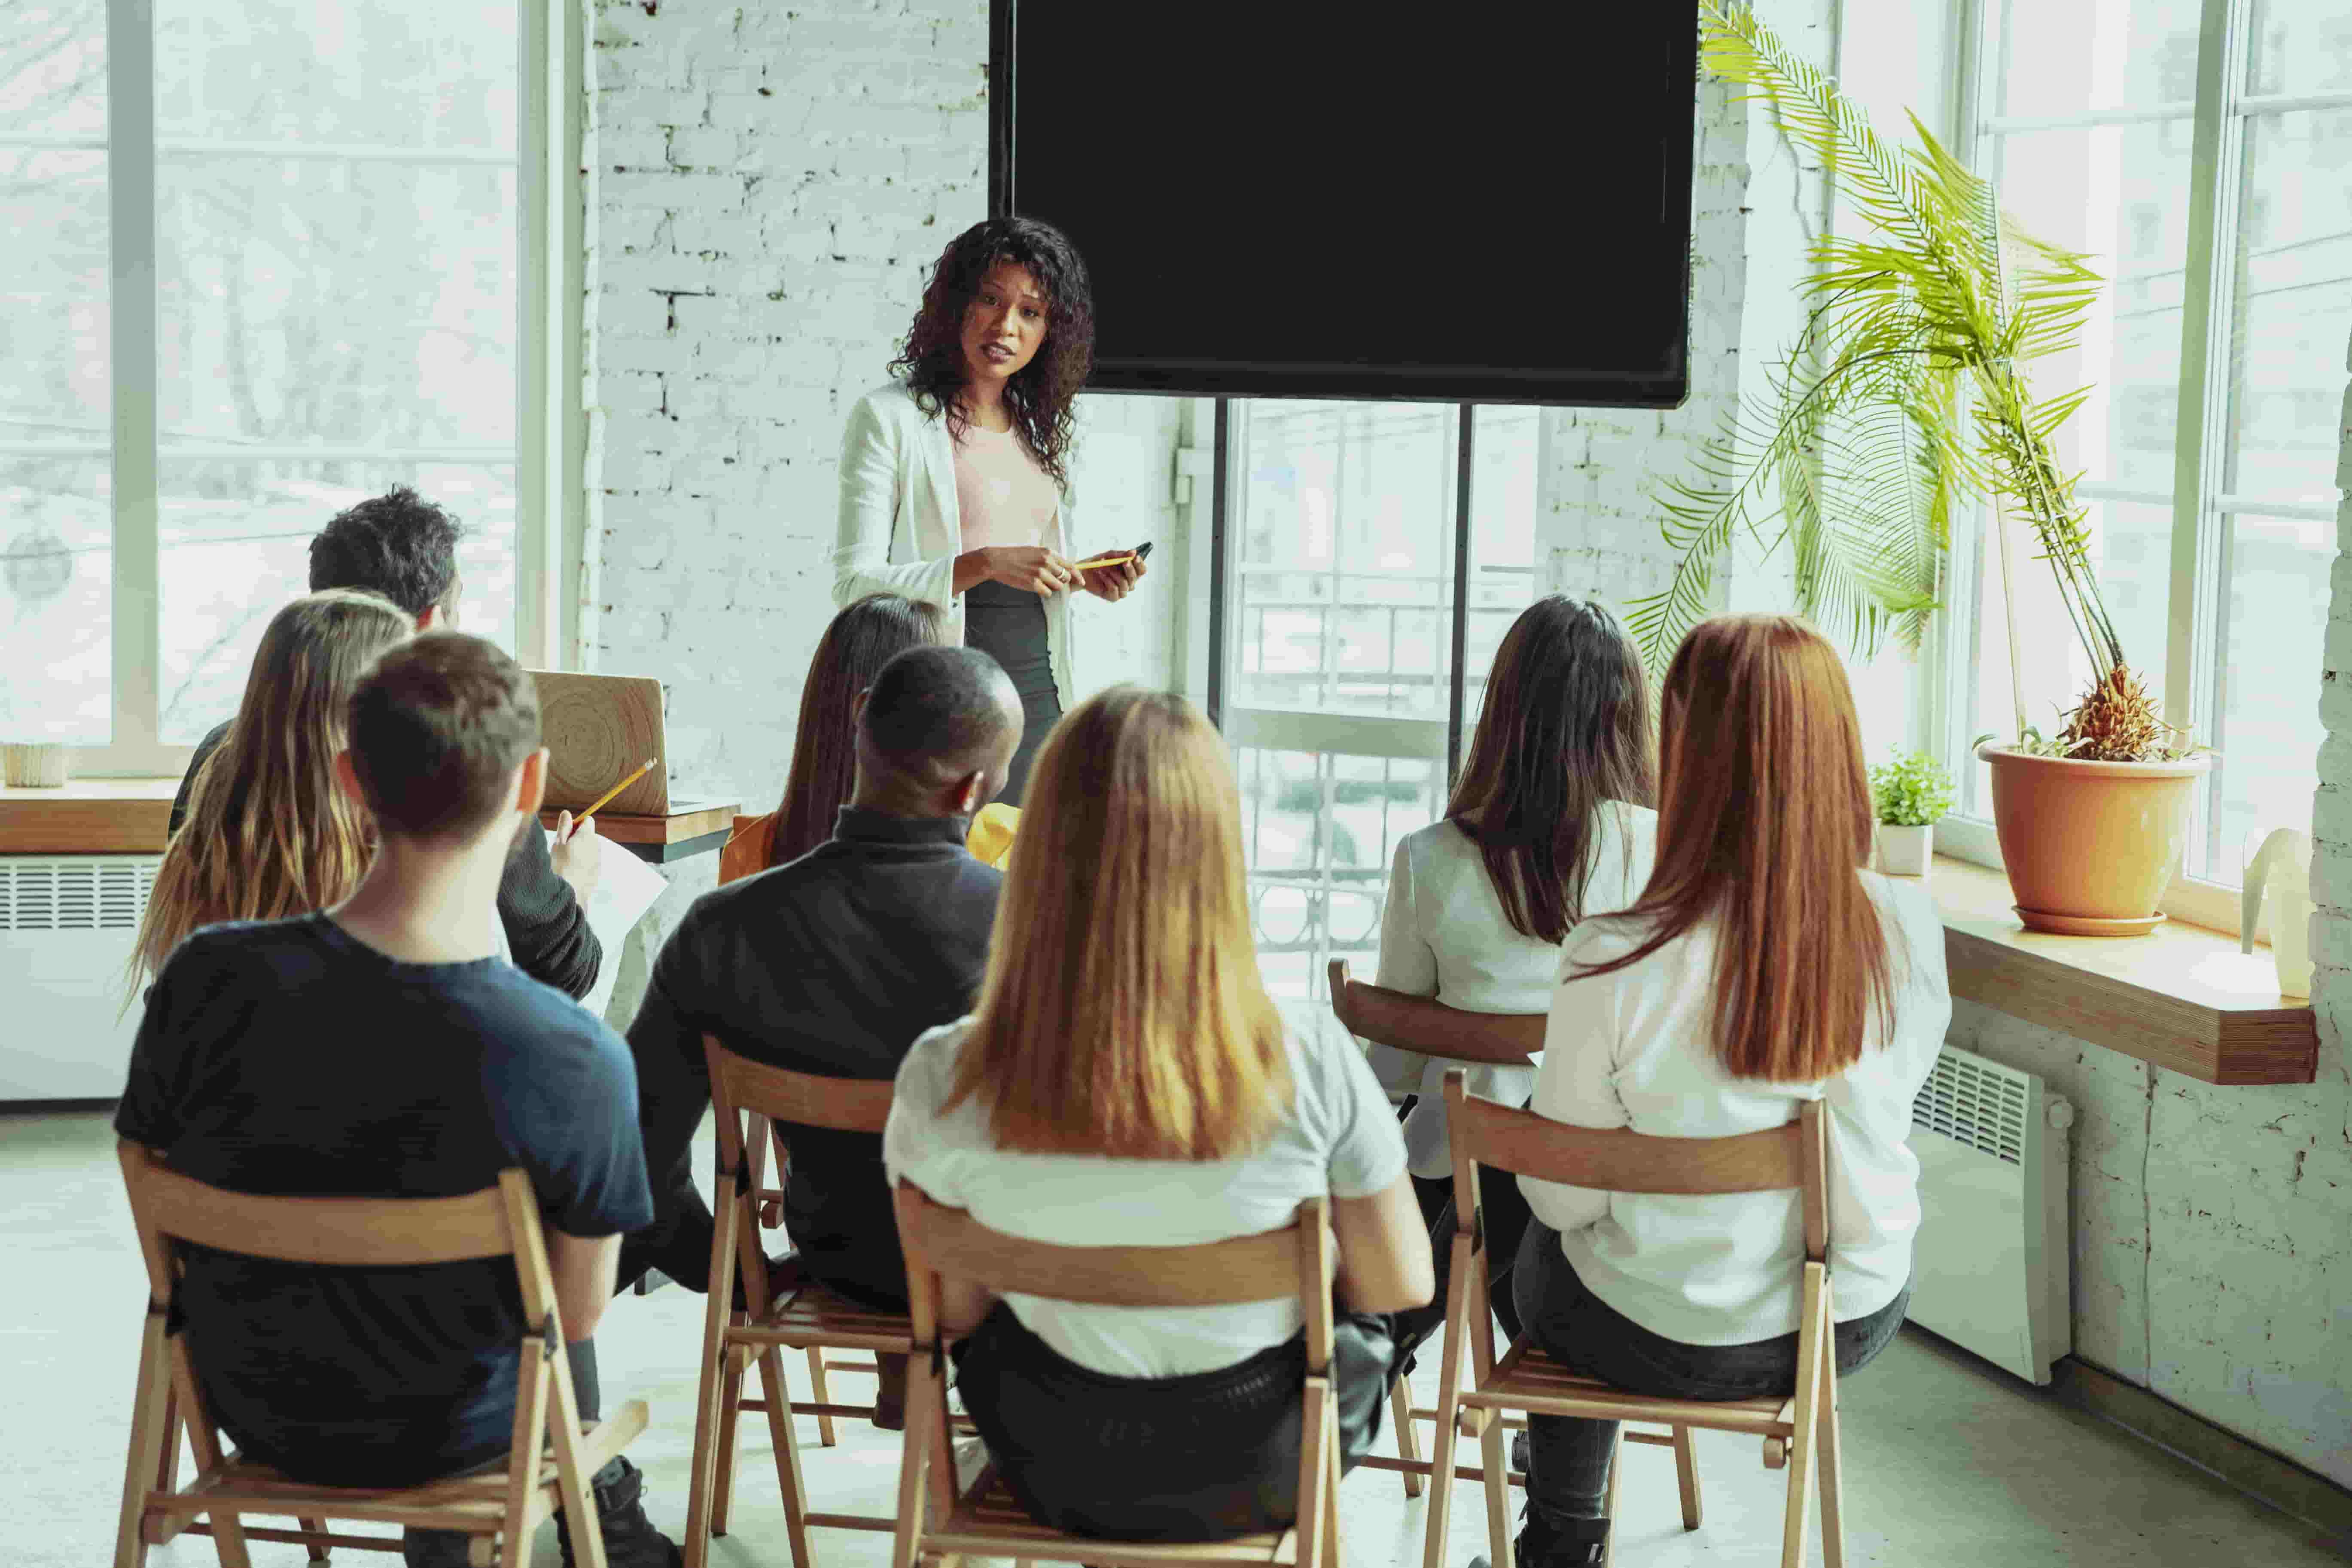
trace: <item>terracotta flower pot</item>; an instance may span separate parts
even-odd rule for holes
[[[1987,743],[1976,754],[1990,764],[1997,834],[2019,914],[2027,929],[2078,934],[2132,935],[2150,930],[2163,918],[2157,909],[2184,846],[2193,793],[2211,763],[2209,755],[2171,763],[2111,763],[2041,757]]]

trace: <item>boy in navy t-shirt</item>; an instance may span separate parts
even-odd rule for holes
[[[424,1198],[473,1193],[513,1165],[528,1172],[545,1215],[547,1246],[583,1416],[593,1417],[597,1395],[591,1335],[612,1293],[620,1237],[652,1218],[632,1059],[622,1040],[580,1005],[498,959],[498,889],[509,842],[534,824],[546,769],[533,684],[514,661],[482,639],[436,631],[386,653],[353,693],[337,783],[376,818],[381,845],[359,889],[335,909],[290,920],[209,926],[175,949],[150,992],[115,1129],[198,1181],[250,1194]],[[495,1260],[395,1270],[293,1265],[190,1247],[180,1295],[194,1366],[214,1415],[246,1457],[320,1486],[403,1485],[503,1464],[511,1437],[517,1359],[525,1324],[510,1264]],[[674,1568],[681,1554],[645,1520],[639,1471],[617,1458],[593,1479],[608,1558],[615,1568]],[[464,1563],[464,1536],[411,1530],[404,1543],[410,1568]]]

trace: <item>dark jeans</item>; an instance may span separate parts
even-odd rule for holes
[[[1024,1326],[1001,1301],[971,1336],[952,1348],[962,1400],[1010,1491],[1036,1521],[1068,1533],[1123,1541],[1201,1542],[1287,1527],[1296,1521],[1306,1351],[1303,1333],[1225,1369],[1167,1378],[1139,1379],[1107,1375],[1070,1362]],[[1335,1312],[1331,1380],[1338,1403],[1342,1469],[1371,1450],[1399,1359],[1387,1316]]]
[[[1507,1344],[1517,1338],[1522,1327],[1512,1284],[1520,1237],[1533,1218],[1512,1173],[1480,1168],[1479,1177],[1485,1222],[1488,1298]],[[1435,1289],[1430,1304],[1396,1314],[1401,1335],[1413,1343],[1442,1331],[1448,1309],[1452,1245],[1456,1218],[1452,1178],[1427,1179],[1412,1177],[1417,1202],[1429,1230]]]
[[[465,1532],[407,1529],[403,1535],[404,1561],[407,1568],[456,1568],[467,1563],[469,1537]],[[593,1423],[601,1418],[601,1389],[593,1339],[566,1343],[566,1355],[572,1373],[578,1412],[583,1423]],[[509,1459],[502,1458],[468,1473],[484,1473],[505,1468]],[[615,1458],[606,1470],[618,1467],[624,1462]]]
[[[1587,1290],[1559,1247],[1559,1234],[1537,1220],[1529,1224],[1521,1241],[1515,1282],[1518,1308],[1539,1347],[1570,1370],[1642,1394],[1727,1401],[1794,1393],[1799,1336],[1791,1333],[1763,1341],[1724,1346],[1694,1346],[1655,1335],[1613,1310]],[[1566,1520],[1601,1518],[1616,1422],[1530,1415],[1527,1489],[1529,1517],[1559,1527]],[[1865,1366],[1892,1341],[1905,1316],[1908,1286],[1891,1304],[1874,1313],[1834,1326],[1834,1362],[1841,1377]]]

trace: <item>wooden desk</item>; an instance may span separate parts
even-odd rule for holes
[[[2314,1010],[2308,1001],[2280,996],[2273,957],[2265,948],[2242,955],[2236,937],[2168,920],[2144,936],[2123,938],[2062,936],[2024,931],[2012,908],[2012,896],[2004,874],[1939,856],[1922,882],[1934,896],[1944,922],[1950,993],[1999,1011],[2217,1085],[2308,1083],[2315,1079],[2317,1043]]]
[[[170,809],[180,782],[177,778],[73,779],[61,788],[0,787],[0,854],[159,854],[165,847]]]
[[[731,830],[733,816],[741,811],[740,802],[681,801],[674,803],[670,813],[660,817],[598,814],[594,819],[595,832],[650,863],[665,864],[720,848]],[[541,822],[551,829],[557,824],[558,812],[541,812]]]

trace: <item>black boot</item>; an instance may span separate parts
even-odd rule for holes
[[[1605,1519],[1573,1519],[1556,1527],[1529,1509],[1515,1544],[1517,1560],[1522,1568],[1580,1568],[1603,1562],[1611,1522]]]
[[[591,1479],[590,1490],[597,1514],[608,1568],[682,1568],[682,1549],[655,1530],[641,1506],[644,1474],[625,1458],[617,1456]],[[557,1522],[562,1563],[569,1568],[575,1563],[567,1519],[559,1511]]]

